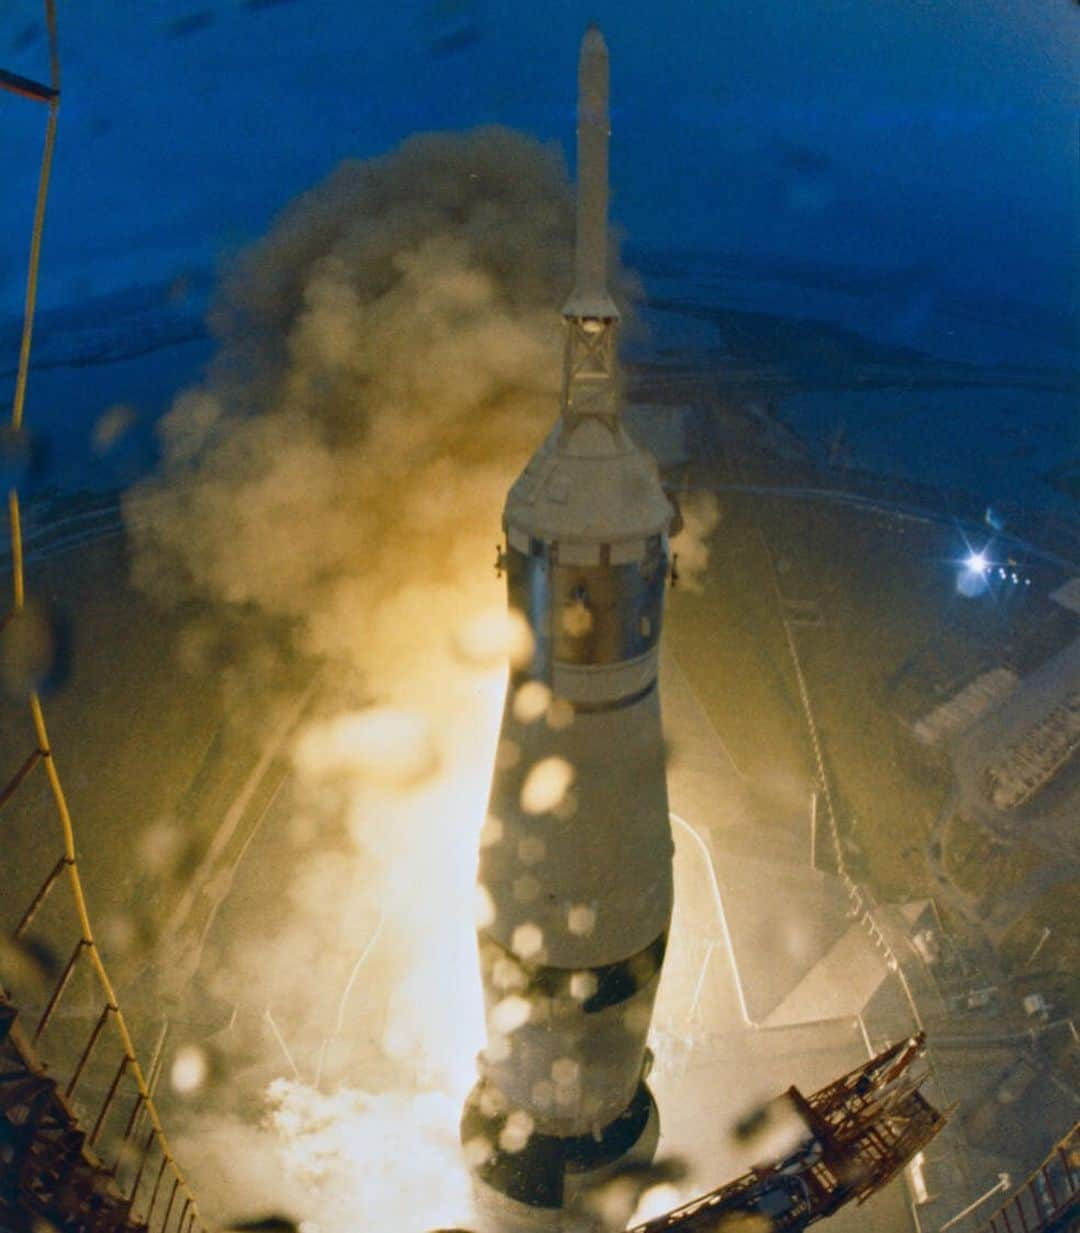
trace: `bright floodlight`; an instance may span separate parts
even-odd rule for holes
[[[969,554],[966,563],[967,567],[972,571],[978,573],[985,573],[988,567],[988,562],[984,552],[973,552]]]

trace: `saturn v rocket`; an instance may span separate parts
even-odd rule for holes
[[[563,1229],[583,1195],[619,1162],[650,1154],[657,1134],[657,1111],[646,1084],[647,1038],[672,913],[672,854],[657,674],[672,508],[661,487],[655,461],[633,443],[621,424],[616,346],[619,315],[607,288],[608,54],[601,31],[591,26],[583,39],[579,65],[577,243],[574,288],[563,310],[565,348],[560,420],[509,491],[504,513],[504,558],[510,608],[525,616],[534,642],[530,661],[512,669],[479,864],[479,891],[485,909],[478,936],[488,1039],[462,1120],[462,1141],[472,1170],[482,1233]]]

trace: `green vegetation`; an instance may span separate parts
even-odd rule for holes
[[[894,678],[934,633],[941,640],[943,576],[925,563],[942,552],[940,530],[904,524],[862,511],[745,496],[728,499],[710,559],[703,595],[675,592],[667,636],[680,662],[691,675],[695,691],[741,768],[754,779],[786,767],[813,780],[816,769],[782,617],[789,617],[813,706],[849,863],[884,898],[901,899],[928,893],[924,843],[951,790],[951,768],[946,754],[918,743],[894,704]],[[937,700],[924,694],[920,709],[929,709]],[[775,580],[766,545],[777,565]]]
[[[944,835],[944,854],[946,871],[956,887],[980,898],[992,891],[1000,895],[1019,885],[1039,868],[1045,859],[1037,846],[1025,840],[1006,842],[996,836],[979,823],[962,814],[956,814],[950,820]]]
[[[782,506],[777,502],[762,509],[763,528],[777,560],[779,582],[789,610],[798,618],[807,600],[815,601],[820,623],[796,623],[793,628],[832,784],[841,830],[851,847],[852,868],[884,898],[903,899],[928,892],[924,851],[927,835],[948,797],[952,773],[946,754],[916,742],[904,717],[896,711],[892,694],[895,674],[935,627],[941,637],[941,578],[925,561],[941,550],[940,533],[867,512],[824,506]]]
[[[1059,883],[1046,891],[1012,927],[1001,941],[998,952],[1013,973],[1030,978],[1034,991],[1042,992],[1054,1006],[1052,1018],[1073,1014],[1080,1001],[1080,932],[1077,928],[1077,904],[1080,900],[1080,878]],[[1031,956],[1041,941],[1041,946],[1032,963]]]
[[[671,595],[665,639],[690,679],[699,702],[718,729],[736,764],[752,779],[765,778],[784,768],[808,778],[813,774],[795,677],[770,580],[769,569],[745,499],[726,501],[700,594],[678,586]]]

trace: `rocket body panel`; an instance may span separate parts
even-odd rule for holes
[[[488,1050],[481,1060],[482,1082],[488,1082],[506,1099],[509,1107],[528,1111],[538,1133],[566,1138],[592,1134],[617,1119],[627,1109],[641,1083],[642,1061],[639,1039],[650,1022],[660,977],[659,966],[643,959],[643,966],[651,973],[650,978],[619,1002],[583,1012],[582,1002],[567,990],[535,1001],[536,1010],[530,1022],[507,1036],[502,1049]],[[638,1031],[627,1031],[628,1021],[637,1025]]]
[[[476,1171],[474,1190],[483,1199],[477,1214],[477,1233],[584,1233],[599,1227],[594,1213],[586,1215],[588,1201],[596,1185],[613,1178],[631,1162],[647,1164],[656,1148],[659,1126],[655,1105],[645,1085],[640,1085],[626,1111],[595,1134],[562,1138],[537,1131],[520,1153],[500,1153],[489,1159]],[[493,1112],[490,1098],[497,1095],[497,1090],[483,1084],[465,1113],[464,1128],[478,1148],[482,1139],[499,1138],[503,1116]]]
[[[533,551],[527,555],[512,547],[505,551],[509,607],[526,618],[535,641],[530,675],[553,686],[557,671],[568,666],[597,669],[635,662],[658,649],[661,626],[667,561],[659,536],[643,543],[641,559],[617,563],[581,560],[585,553],[550,552],[545,541],[533,540]]]
[[[565,969],[585,969],[621,960],[642,950],[668,928],[672,907],[672,851],[659,706],[655,680],[645,695],[631,705],[575,714],[569,726],[554,731],[543,718],[525,725],[513,717],[513,686],[501,735],[520,750],[515,766],[496,772],[490,805],[499,838],[481,848],[479,878],[494,906],[494,918],[483,934],[512,950],[517,929],[534,924],[542,934],[540,950],[526,956]],[[573,782],[554,812],[532,814],[522,807],[523,790],[535,768],[551,757],[563,758],[572,768]]]

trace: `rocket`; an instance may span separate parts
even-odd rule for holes
[[[460,1133],[473,1180],[480,1233],[575,1229],[584,1195],[622,1162],[650,1156],[658,1133],[657,1109],[646,1084],[648,1034],[672,913],[672,853],[657,673],[673,509],[662,490],[655,461],[632,441],[621,424],[616,346],[619,316],[607,287],[608,53],[600,29],[588,28],[579,61],[577,240],[574,287],[564,309],[564,365],[560,420],[510,489],[503,514],[508,605],[526,620],[532,635],[531,658],[511,670],[478,872],[480,961],[488,1042],[479,1056],[479,1080],[466,1102]]]

